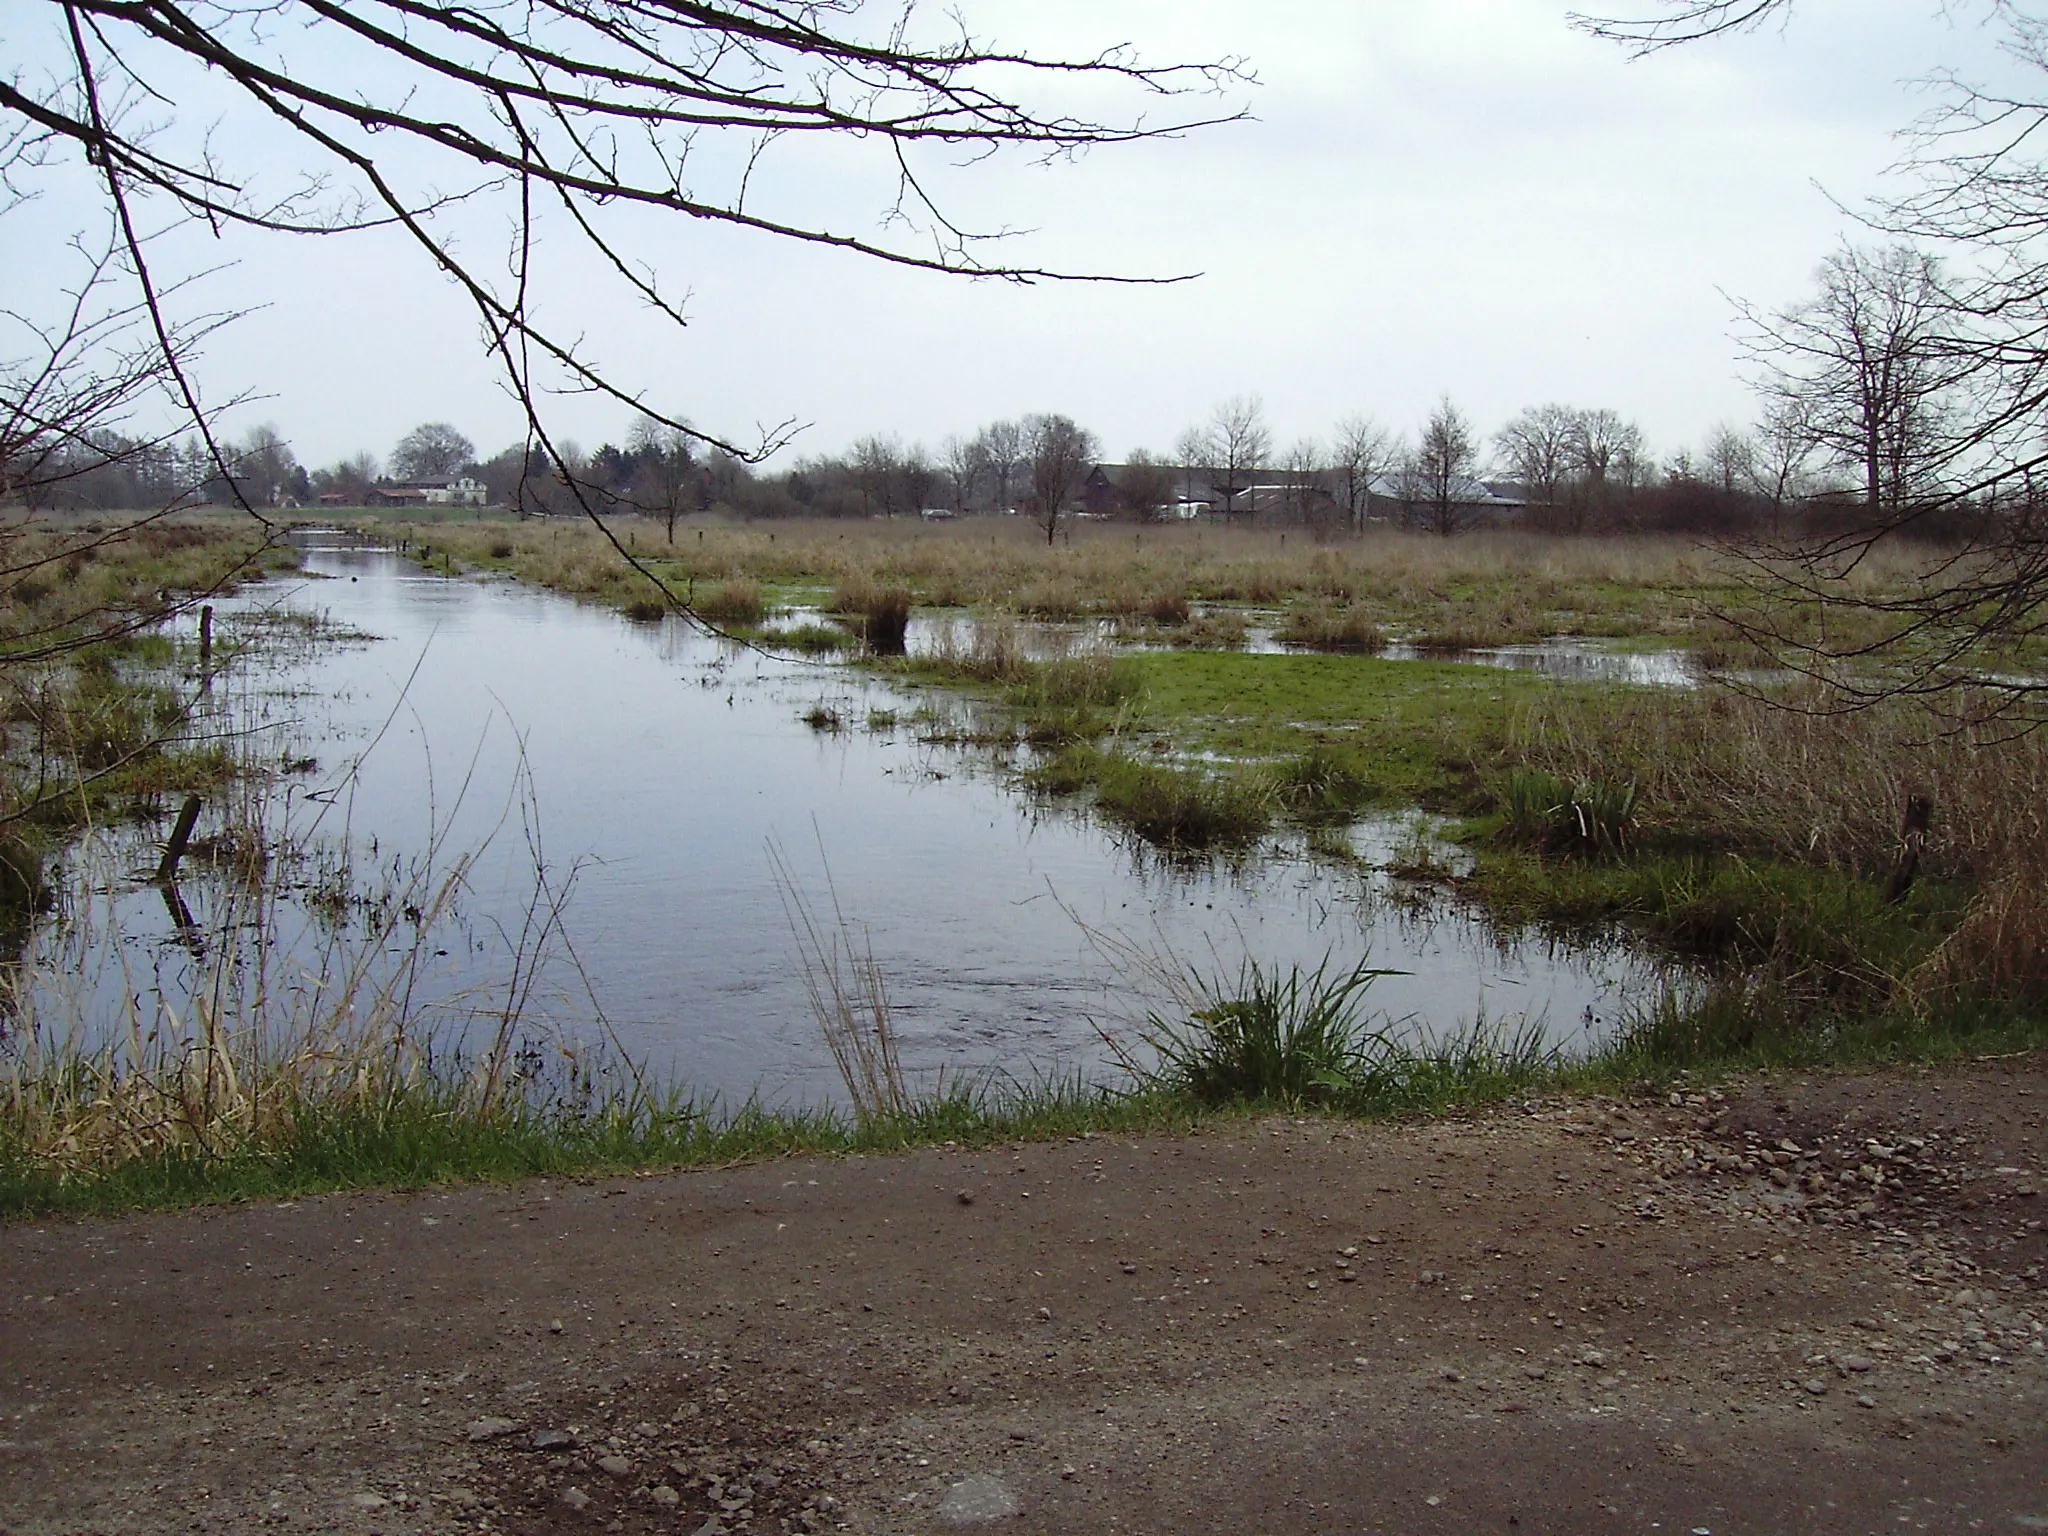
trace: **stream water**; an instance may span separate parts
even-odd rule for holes
[[[1123,1029],[1148,1001],[1123,945],[1231,975],[1246,956],[1269,965],[1370,962],[1399,972],[1372,985],[1370,1005],[1396,1031],[1420,1039],[1473,1027],[1537,1025],[1566,1049],[1583,1049],[1660,982],[1656,968],[1618,945],[1504,941],[1478,919],[1417,896],[1378,867],[1426,830],[1400,817],[1353,829],[1364,865],[1332,865],[1284,838],[1237,863],[1179,867],[1071,809],[1034,805],[972,751],[922,744],[911,718],[922,700],[838,663],[774,660],[680,628],[643,624],[510,582],[439,578],[390,551],[311,541],[302,572],[252,587],[221,609],[221,627],[289,632],[308,613],[356,639],[272,648],[219,684],[227,715],[282,757],[312,759],[270,814],[273,833],[297,835],[327,879],[261,904],[222,866],[189,863],[182,915],[143,879],[163,827],[99,843],[91,887],[46,934],[53,990],[40,1009],[92,1034],[129,1009],[186,1018],[230,927],[258,923],[305,974],[330,974],[349,905],[332,901],[337,884],[395,888],[432,846],[441,871],[469,859],[449,908],[385,939],[391,957],[408,951],[407,995],[430,1016],[473,1029],[501,1004],[512,967],[535,960],[526,1023],[615,1042],[658,1074],[727,1096],[807,1103],[838,1095],[768,850],[779,845],[811,906],[864,932],[890,991],[905,1065],[918,1077],[994,1069],[1024,1076],[1105,1070],[1100,1028]],[[536,868],[566,897],[545,945],[529,939]],[[822,701],[849,727],[819,732],[803,720]]]

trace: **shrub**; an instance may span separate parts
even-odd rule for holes
[[[1152,596],[1144,606],[1144,612],[1156,624],[1167,627],[1177,627],[1188,623],[1191,607],[1187,593],[1180,591],[1163,591]]]

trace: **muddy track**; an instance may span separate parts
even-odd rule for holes
[[[0,1531],[40,1532],[533,1532],[1036,1531],[1745,1532],[2048,1530],[2047,1061],[2029,1057],[1933,1071],[1764,1079],[1716,1097],[1532,1104],[1460,1121],[1378,1129],[1276,1119],[1171,1141],[1111,1138],[618,1179],[355,1197],[0,1231]]]

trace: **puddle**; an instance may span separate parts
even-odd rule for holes
[[[1390,644],[1382,654],[1386,659],[1447,661],[1534,672],[1566,680],[1625,683],[1645,686],[1694,687],[1703,681],[1705,673],[1690,652],[1679,650],[1632,651],[1616,649],[1601,642],[1561,636],[1538,644],[1447,650],[1424,650],[1405,643]]]
[[[1627,1002],[1657,988],[1658,970],[1619,944],[1502,943],[1480,920],[1422,902],[1387,870],[1417,844],[1418,827],[1400,817],[1353,829],[1359,865],[1314,860],[1286,838],[1236,864],[1184,869],[1069,810],[1032,805],[972,753],[922,744],[912,720],[921,698],[829,661],[786,661],[498,580],[447,580],[390,551],[312,538],[302,574],[262,583],[220,607],[225,631],[265,609],[322,614],[348,641],[286,649],[218,687],[239,728],[264,731],[265,750],[318,763],[293,779],[272,830],[296,829],[312,852],[303,889],[259,901],[229,867],[191,862],[182,890],[192,923],[182,931],[162,893],[129,877],[154,862],[154,843],[138,832],[102,845],[98,892],[53,937],[70,991],[43,1006],[103,1032],[129,997],[189,1020],[200,945],[261,922],[283,952],[274,985],[306,989],[335,970],[376,911],[397,912],[410,870],[471,858],[444,908],[418,914],[430,937],[415,955],[402,919],[372,958],[432,1020],[493,1029],[513,953],[541,951],[524,1014],[593,1040],[611,1036],[637,1061],[725,1096],[812,1100],[837,1094],[766,847],[780,845],[815,908],[836,901],[871,946],[890,989],[905,1066],[917,1077],[995,1069],[1026,1077],[1099,1068],[1109,1058],[1097,1029],[1141,1014],[1145,1000],[1088,929],[1231,976],[1246,955],[1266,966],[1361,960],[1407,973],[1374,983],[1370,1004],[1419,1039],[1488,1023],[1540,1022],[1567,1049],[1597,1041]],[[535,867],[566,897],[557,932],[533,908]],[[802,718],[822,702],[852,729],[815,731]],[[352,871],[360,905],[337,898],[342,870]]]

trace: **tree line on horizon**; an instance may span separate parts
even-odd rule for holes
[[[262,507],[369,504],[384,490],[469,476],[480,482],[485,503],[525,516],[636,513],[663,521],[671,540],[679,519],[710,511],[743,518],[1017,514],[1034,518],[1053,538],[1062,517],[1080,509],[1142,522],[1167,520],[1196,502],[1235,519],[1352,530],[1387,521],[1449,535],[1508,506],[1525,525],[1553,532],[1674,531],[1730,535],[1782,528],[1785,518],[1858,504],[1867,512],[1936,494],[1955,415],[1948,376],[1927,336],[1942,293],[1934,258],[1897,246],[1837,253],[1820,270],[1814,295],[1772,315],[1745,313],[1764,408],[1754,429],[1718,426],[1698,450],[1654,456],[1639,427],[1616,411],[1547,403],[1525,408],[1488,436],[1446,395],[1411,437],[1361,415],[1342,419],[1330,435],[1278,446],[1257,396],[1227,398],[1162,454],[1138,448],[1089,481],[1103,454],[1097,436],[1062,414],[999,420],[930,448],[881,432],[773,472],[650,415],[590,453],[570,442],[514,444],[487,458],[451,423],[425,422],[399,439],[383,462],[367,451],[309,470],[273,425],[255,427],[219,459],[194,439],[135,439],[107,430],[71,438],[29,476],[0,475],[0,502],[10,482],[35,485],[38,505],[79,511],[243,502]]]

